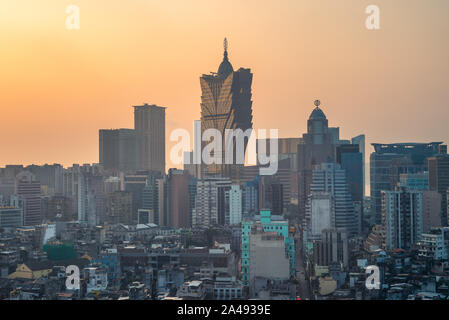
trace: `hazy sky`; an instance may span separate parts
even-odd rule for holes
[[[133,106],[147,102],[167,107],[167,141],[171,131],[176,128],[192,129],[193,120],[200,118],[200,91],[199,78],[201,74],[216,71],[223,55],[222,41],[225,36],[229,39],[229,58],[235,69],[246,66],[254,72],[253,89],[253,119],[255,128],[280,128],[280,137],[297,137],[306,131],[306,121],[313,107],[313,101],[319,98],[331,126],[339,126],[342,139],[365,133],[368,142],[449,141],[448,119],[449,29],[449,1],[445,0],[279,0],[275,1],[249,0],[169,0],[1,0],[0,8],[0,167],[6,164],[83,163],[98,162],[98,129],[103,128],[133,128]],[[365,7],[373,3],[380,7],[380,30],[370,31],[365,28]],[[66,7],[71,4],[79,5],[81,24],[80,30],[66,30]]]

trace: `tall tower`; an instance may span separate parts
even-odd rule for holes
[[[134,120],[137,139],[138,159],[138,167],[142,170],[150,170],[165,173],[165,107],[145,104],[142,106],[134,106]]]
[[[302,140],[298,145],[298,151],[297,155],[298,163],[298,189],[299,197],[298,201],[299,205],[299,212],[300,218],[304,218],[307,200],[310,193],[310,186],[312,182],[312,173],[314,166],[325,162],[334,157],[335,137],[328,126],[328,121],[324,113],[320,107],[320,100],[315,100],[314,104],[315,106],[307,122],[307,133],[303,134]]]
[[[217,73],[205,74],[200,77],[200,81],[202,93],[201,100],[201,127],[202,135],[205,130],[212,128],[217,129],[222,135],[222,141],[223,151],[225,150],[224,143],[226,129],[240,129],[244,131],[248,129],[252,128],[252,98],[251,88],[253,75],[249,69],[240,68],[237,72],[234,70],[228,58],[228,45],[226,37],[224,43],[224,56]],[[225,177],[234,177],[239,166],[237,165],[225,165],[224,151],[222,157],[222,164],[215,164],[207,165],[205,169],[205,173],[211,175],[219,175]]]

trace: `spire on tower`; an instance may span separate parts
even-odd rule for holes
[[[219,75],[226,76],[233,72],[233,68],[228,59],[228,53],[227,51],[228,47],[228,43],[227,38],[224,38],[223,47],[224,45],[224,55],[223,60],[219,67],[218,72]]]

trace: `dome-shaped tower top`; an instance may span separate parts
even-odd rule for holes
[[[228,59],[228,51],[227,53],[228,43],[226,37],[224,40],[224,56],[223,60],[220,65],[218,69],[218,75],[223,76],[227,76],[234,71],[232,66]]]
[[[326,119],[326,117],[324,113],[319,107],[321,103],[320,104],[320,100],[315,100],[314,102],[315,108],[310,115],[309,119],[312,120]]]

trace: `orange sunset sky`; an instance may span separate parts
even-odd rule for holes
[[[297,137],[306,131],[306,123],[315,99],[320,99],[330,126],[339,126],[342,139],[364,133],[367,138],[367,152],[371,152],[370,142],[449,141],[448,119],[449,31],[449,0],[229,0],[225,1],[205,0],[0,0],[0,165],[58,163],[65,164],[98,162],[98,129],[103,128],[133,128],[133,106],[147,102],[167,107],[167,168],[171,167],[168,155],[172,144],[168,140],[170,132],[177,127],[192,130],[193,121],[200,118],[200,93],[199,76],[216,70],[223,57],[223,37],[229,39],[229,58],[235,69],[246,66],[254,72],[253,89],[253,120],[255,128],[279,128],[279,137]],[[380,7],[380,30],[369,31],[365,27],[365,7],[373,3]],[[66,30],[66,7],[72,3],[80,7],[81,30]]]

